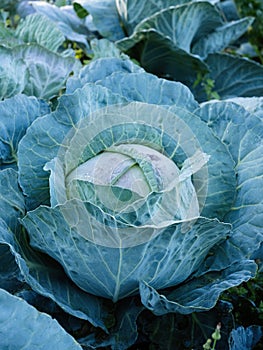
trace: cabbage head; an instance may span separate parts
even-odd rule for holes
[[[260,116],[236,102],[217,101],[199,105],[193,97],[189,89],[180,83],[163,80],[145,72],[127,59],[102,58],[94,61],[80,71],[79,76],[68,79],[66,93],[60,97],[55,110],[38,118],[29,126],[25,135],[19,143],[17,152],[19,185],[26,197],[26,214],[21,221],[28,234],[31,248],[44,253],[62,266],[68,280],[55,285],[56,276],[44,261],[28,265],[31,270],[24,273],[33,289],[52,298],[68,312],[79,315],[80,309],[93,324],[101,326],[100,301],[108,299],[117,304],[138,295],[143,305],[157,315],[173,312],[187,314],[212,308],[222,291],[246,281],[255,275],[256,265],[251,257],[262,241],[263,212],[262,208],[263,128]],[[45,265],[49,278],[41,278],[41,268],[32,278],[34,268]],[[76,288],[81,297],[73,302],[68,291]],[[24,248],[24,258],[30,254]],[[85,309],[89,302],[92,306],[89,310]],[[82,297],[90,301],[82,303]]]

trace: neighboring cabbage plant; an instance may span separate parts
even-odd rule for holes
[[[131,57],[137,60],[144,69],[162,78],[182,82],[190,88],[196,99],[200,102],[213,98],[230,98],[236,96],[261,96],[263,92],[263,67],[256,62],[234,54],[235,50],[240,44],[240,38],[246,34],[254,21],[252,17],[239,18],[237,12],[233,13],[233,4],[226,1],[214,0],[194,1],[182,0],[167,0],[163,1],[147,0],[74,0],[71,5],[58,7],[58,3],[48,3],[44,1],[22,1],[19,5],[17,11],[23,17],[30,13],[35,12],[48,18],[64,35],[67,39],[76,43],[83,50],[80,55],[87,55],[89,59],[93,53],[89,45],[90,41],[95,38],[104,38],[114,42],[117,47]]]
[[[262,213],[263,125],[259,115],[253,114],[254,110],[260,111],[261,106],[258,100],[251,100],[251,113],[236,102],[216,102],[199,105],[188,88],[180,83],[168,81],[149,74],[126,58],[99,58],[81,70],[78,75],[68,80],[65,94],[59,98],[57,109],[49,113],[48,106],[38,100],[22,95],[1,102],[2,115],[6,115],[5,130],[1,135],[2,170],[0,174],[1,186],[1,235],[2,263],[10,267],[1,274],[2,283],[9,292],[24,282],[36,292],[55,301],[63,311],[80,320],[86,320],[106,333],[99,341],[92,330],[89,336],[79,340],[82,345],[97,347],[110,345],[115,349],[125,349],[137,340],[136,318],[145,309],[158,316],[171,313],[188,314],[213,309],[222,291],[255,277],[257,266],[251,257],[263,241]],[[25,117],[19,128],[14,115],[8,115],[10,106],[23,103]],[[27,115],[34,105],[34,116],[28,120]],[[114,312],[116,324],[108,323]]]
[[[263,92],[263,73],[262,66],[253,61],[228,53],[234,51],[232,45],[243,35],[247,32],[253,22],[253,17],[236,18],[232,20],[227,20],[230,14],[228,2],[217,0],[208,0],[204,1],[194,0],[165,0],[161,1],[151,0],[74,0],[92,15],[93,22],[99,32],[103,37],[115,42],[118,48],[127,53],[138,61],[145,70],[163,78],[182,82],[190,88],[198,101],[205,101],[216,96],[224,99],[236,96],[261,96]]]

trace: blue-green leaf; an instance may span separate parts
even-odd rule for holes
[[[18,185],[17,174],[15,170],[11,169],[6,169],[0,172],[0,185],[1,189],[0,196],[0,287],[14,292],[24,281],[15,257],[17,248],[13,232],[18,235],[20,232],[20,226],[18,221],[25,213],[25,207],[24,198],[21,190]]]
[[[102,80],[98,81],[98,84],[103,85],[115,93],[122,95],[130,101],[139,101],[157,105],[165,105],[170,106],[175,105],[193,112],[198,105],[190,91],[186,86],[178,82],[174,82],[163,79],[160,79],[153,75],[145,72],[138,72],[131,73],[122,72],[118,72],[110,75]]]
[[[15,52],[10,49],[0,45],[0,59],[1,63],[0,70],[0,100],[13,96],[20,93],[24,90],[26,83],[26,68],[27,68],[26,64],[22,58],[17,56]]]
[[[91,1],[85,0],[77,0],[76,2],[78,3],[92,15],[92,20],[98,31],[103,37],[113,41],[120,39],[124,37],[124,33],[122,28],[120,24],[119,18],[115,2],[115,0],[95,0]]]
[[[192,86],[196,79],[198,71],[204,74],[209,70],[207,66],[198,56],[186,51],[179,47],[169,38],[164,36],[154,29],[150,29],[138,34],[135,41],[131,38],[117,42],[117,46],[124,50],[135,44],[139,40],[145,39],[144,44],[140,50],[139,56],[139,60],[142,66],[145,70],[154,74],[160,77],[181,82],[188,86]]]
[[[188,53],[190,53],[192,45],[204,36],[208,34],[223,23],[220,15],[216,8],[208,2],[190,2],[179,6],[171,6],[167,8],[164,8],[148,17],[146,17],[135,27],[133,32],[129,37],[119,41],[118,44],[122,49],[126,49],[130,48],[143,39],[148,32],[156,32],[161,38],[169,40],[172,45]]]
[[[46,16],[50,20],[56,24],[56,25],[68,40],[79,43],[81,45],[86,49],[89,50],[89,45],[87,40],[91,35],[90,31],[86,23],[85,19],[80,19],[75,12],[72,6],[66,6],[58,7],[55,5],[42,1],[34,1],[31,5],[35,11],[39,14]]]
[[[189,53],[191,50],[191,46],[202,37],[208,34],[213,30],[222,24],[222,20],[220,14],[215,7],[208,2],[200,2],[192,2],[179,6],[172,6],[162,10],[145,19],[137,25],[133,32],[136,34],[148,30],[154,30],[159,33],[163,37],[169,39],[175,46]]]
[[[105,321],[107,318],[108,311],[102,300],[79,289],[67,276],[59,264],[55,262],[46,255],[41,254],[35,251],[29,246],[29,242],[20,240],[18,249],[14,252],[20,271],[23,280],[36,292],[51,299],[63,309],[67,313],[83,320],[87,320],[93,325],[102,329],[107,332]]]
[[[58,350],[77,350],[81,350],[81,346],[60,326],[56,320],[52,319],[49,315],[39,312],[33,307],[26,303],[23,299],[16,297],[1,289],[0,294],[0,346],[3,349],[18,349],[27,348],[32,350],[49,349],[54,347]]]
[[[55,302],[65,311],[69,314],[84,320],[87,320],[96,327],[99,327],[107,333],[107,329],[104,321],[106,320],[108,311],[107,306],[103,304],[103,300],[101,300],[92,295],[86,293],[71,282],[59,264],[53,261],[47,256],[39,253],[35,251],[29,246],[29,242],[23,234],[19,232],[16,237],[7,225],[0,217],[0,287],[13,291],[26,282],[34,291],[42,295],[51,299]]]
[[[248,27],[253,23],[253,18],[247,17],[249,18],[243,18],[239,20],[227,23],[217,28],[206,36],[202,36],[198,41],[196,41],[191,49],[191,53],[198,55],[202,58],[206,58],[208,54],[219,52],[225,48],[234,41],[236,40],[248,30]]]
[[[248,112],[257,116],[260,118],[263,118],[263,97],[233,97],[235,98],[228,99],[225,101],[233,102],[241,106],[247,110]]]
[[[112,42],[107,39],[93,39],[90,44],[91,44],[91,48],[93,53],[93,61],[100,58],[107,58],[105,57],[114,58],[112,57],[127,59],[128,61],[129,57],[128,56],[121,52],[121,50],[117,48],[117,46]]]
[[[201,146],[203,152],[210,155],[210,158],[205,169],[201,169],[196,175],[195,187],[201,189],[200,197],[205,204],[202,208],[201,215],[205,217],[223,219],[224,215],[230,210],[235,196],[236,188],[236,175],[234,169],[234,163],[230,153],[227,149],[225,145],[218,141],[213,134],[208,132],[209,126],[205,123],[200,125],[200,120],[195,113],[188,113],[184,110],[172,106],[167,110],[170,110],[181,117],[191,130],[194,136],[194,139],[188,137],[192,145],[196,142]],[[207,186],[207,191],[202,192],[205,183]]]
[[[0,124],[0,169],[2,164],[9,164],[17,162],[17,154],[18,144],[26,132],[27,129],[34,120],[40,116],[47,114],[50,110],[49,106],[43,101],[38,100],[34,97],[29,97],[25,95],[18,95],[0,102],[0,113],[1,117]]]
[[[21,190],[19,187],[17,178],[18,178],[17,172],[12,169],[6,169],[1,171],[0,172],[0,184],[1,188],[0,197],[0,218],[4,220],[10,229],[16,232],[18,224],[18,218],[24,215],[25,211],[25,207],[24,198]]]
[[[15,250],[14,248],[16,244],[12,233],[4,220],[0,217],[0,288],[3,288],[11,292],[13,292],[23,285],[23,279],[19,268],[15,258]]]
[[[236,165],[239,161],[241,141],[245,136],[246,134],[250,134],[254,128],[253,123],[257,124],[259,122],[258,118],[255,118],[248,112],[242,107],[234,103],[221,101],[213,101],[211,102],[207,102],[202,104],[200,109],[197,109],[196,112],[205,122],[228,148],[232,157]]]
[[[23,59],[26,63],[26,75],[25,86],[23,90],[25,94],[48,100],[58,95],[61,89],[63,88],[70,73],[73,72],[76,61],[74,57],[63,57],[36,44],[29,45],[24,45],[18,46],[13,49],[13,54],[18,58]]]
[[[235,162],[235,170],[237,174],[237,193],[232,207],[230,211],[224,219],[232,224],[233,228],[233,242],[244,254],[250,256],[259,246],[263,239],[263,215],[263,194],[262,190],[263,186],[263,145],[262,141],[263,137],[263,125],[262,120],[255,115],[249,113],[242,107],[233,103],[225,102],[211,102],[203,105],[199,112],[216,134],[228,148]],[[260,106],[257,113],[260,113]]]
[[[206,78],[214,81],[214,85],[213,90],[219,95],[221,99],[225,99],[235,97],[245,97],[262,96],[263,92],[263,67],[258,63],[248,59],[230,55],[228,54],[210,54],[205,61],[209,68],[210,72]],[[206,97],[203,91],[200,88],[195,91],[195,95],[199,101],[205,101]]]
[[[9,48],[13,47],[19,44],[21,44],[21,41],[17,38],[16,38],[14,30],[11,29],[6,27],[4,23],[0,22],[0,42],[1,46],[3,46]]]
[[[116,0],[116,4],[118,12],[125,27],[129,35],[131,34],[136,26],[145,19],[160,11],[172,6],[177,6],[188,2],[188,0],[164,0],[160,1],[152,0]]]
[[[28,16],[23,20],[21,20],[15,31],[15,35],[21,40],[26,43],[36,43],[44,47],[53,52],[57,52],[59,47],[62,45],[65,40],[65,38],[61,31],[57,27],[55,23],[54,23],[46,17],[42,15],[37,14],[33,14]]]
[[[105,78],[113,73],[124,72],[130,73],[135,72],[143,72],[144,70],[140,67],[132,62],[131,60],[124,58],[119,58],[111,57],[109,58],[99,58],[93,61],[89,64],[81,69],[77,77],[73,77],[68,79],[67,84],[67,90],[66,88],[67,93],[72,93],[78,88],[83,87],[87,83],[95,82],[97,81],[104,80]]]
[[[118,41],[116,45],[123,50],[127,50],[131,48],[139,42],[143,42],[139,59],[142,65],[146,70],[155,74],[161,77],[183,82],[189,87],[193,85],[197,77],[197,73],[205,73],[208,69],[206,65],[199,56],[191,52],[192,46],[202,38],[223,24],[220,14],[214,6],[208,2],[201,2],[197,1],[184,4],[177,6],[172,6],[155,13],[151,16],[144,19],[134,28],[134,32],[129,37]]]
[[[222,1],[214,0],[209,0],[210,2],[214,4],[219,8],[222,13],[222,17],[223,15],[228,21],[240,19],[240,15],[238,12],[237,6],[235,0],[229,0],[221,2]]]
[[[170,292],[163,292],[158,293],[151,285],[150,283],[142,282],[140,284],[140,293],[143,304],[156,315],[161,315],[173,312],[184,314],[189,314],[195,312],[205,311],[214,307],[220,295],[223,291],[247,281],[256,274],[257,265],[253,261],[247,260],[243,260],[221,271],[208,273],[196,279],[188,280],[186,283]]]

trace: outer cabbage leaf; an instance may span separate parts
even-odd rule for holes
[[[12,292],[17,290],[23,286],[23,282],[27,283],[38,293],[54,300],[67,313],[83,320],[87,320],[96,327],[98,327],[108,333],[106,326],[107,321],[111,316],[111,310],[110,306],[102,300],[82,291],[68,279],[61,267],[45,255],[36,252],[29,247],[27,242],[21,236],[18,243],[13,234],[4,222],[0,218],[0,286]],[[122,302],[118,306],[118,311],[116,315],[117,321],[115,328],[111,330],[111,335],[107,336],[109,344],[119,344],[123,343],[124,349],[127,344],[132,345],[136,339],[137,335],[136,318],[143,308],[142,304],[135,306],[134,299]],[[17,180],[15,176],[13,185],[4,186],[5,192],[3,194],[5,201],[8,201],[14,195],[13,186]],[[82,339],[82,344],[94,345],[97,341],[90,336],[88,339]],[[7,180],[11,178],[13,170],[5,170]],[[15,207],[19,206],[14,203],[10,202],[10,207],[5,209],[10,211]],[[45,301],[45,310],[47,304],[48,298]],[[14,194],[18,196],[19,190]],[[18,293],[26,299],[22,293]],[[13,221],[17,219],[14,215]],[[3,203],[0,203],[2,208]]]
[[[144,38],[146,39],[143,46],[140,49],[138,58],[144,68],[148,71],[160,77],[172,80],[180,81],[190,87],[194,82],[196,80],[197,72],[202,72],[204,75],[208,70],[207,65],[197,56],[185,51],[172,42],[173,41],[153,29],[149,29],[137,35],[136,41]],[[135,44],[134,40],[129,38],[125,40],[117,42],[117,46],[124,50],[129,49],[130,43]],[[161,61],[163,65],[159,65]]]
[[[138,24],[145,19],[145,15],[150,16],[158,12],[171,6],[180,5],[188,2],[188,0],[164,0],[160,1],[152,0],[137,0],[133,1],[127,0],[116,0],[116,4],[118,12],[125,27],[129,35],[132,33],[137,24]]]
[[[29,243],[18,225],[18,219],[23,217],[25,212],[25,207],[24,198],[22,192],[18,186],[17,175],[13,169],[6,169],[0,173],[0,184],[2,190],[0,196],[0,250],[2,254],[0,256],[0,280],[1,286],[13,290],[20,286],[25,282],[29,284],[33,290],[40,294],[50,298],[56,302],[61,308],[70,314],[83,319],[88,320],[95,326],[107,331],[103,320],[107,318],[107,309],[99,299],[84,292],[78,288],[68,279],[60,265],[53,261],[45,255],[41,255],[30,248]]]
[[[1,88],[0,93],[0,99],[7,98],[22,92],[28,95],[32,95],[40,98],[49,99],[57,95],[64,85],[70,73],[73,72],[77,65],[77,62],[74,57],[63,57],[42,47],[37,44],[32,44],[30,45],[20,45],[13,48],[0,47],[0,56],[3,63],[0,69],[0,83]]]
[[[84,47],[85,49],[89,50],[89,45],[87,41],[87,38],[93,37],[86,23],[85,19],[80,19],[74,11],[72,6],[66,6],[58,7],[54,5],[48,3],[44,1],[37,1],[32,3],[32,8],[39,14],[43,15],[47,17],[54,22],[67,39],[78,43]]]
[[[17,180],[18,176],[16,171],[12,169],[6,169],[0,172],[0,184],[1,188],[0,199],[0,218],[4,220],[10,230],[17,231],[18,225],[18,218],[23,216],[25,213],[25,204],[23,195],[18,185],[18,181]]]
[[[263,117],[263,97],[233,97],[235,98],[228,99],[225,101],[233,102],[243,107],[249,112],[261,118]]]
[[[207,273],[203,276],[196,279],[188,280],[186,283],[170,292],[159,293],[151,286],[145,282],[141,282],[140,287],[140,294],[144,305],[156,315],[161,315],[173,312],[184,314],[189,314],[195,312],[205,311],[214,307],[220,294],[225,290],[249,280],[255,275],[257,266],[253,261],[247,260],[243,260],[227,268],[220,271]]]
[[[245,33],[246,30],[253,20],[252,18],[246,18],[228,23],[224,23],[221,15],[215,6],[213,1],[208,2],[193,1],[191,2],[183,0],[174,1],[168,0],[160,2],[152,1],[140,1],[119,0],[115,1],[119,12],[130,37],[123,40],[123,49],[130,40],[129,48],[141,39],[145,30],[153,29],[164,36],[169,38],[180,48],[188,52],[190,51],[190,43],[191,45],[191,52],[205,58],[208,53],[213,53],[221,50]]]
[[[228,148],[236,165],[239,161],[240,153],[240,146],[242,146],[242,140],[245,136],[247,134],[253,133],[253,123],[257,124],[259,120],[253,116],[242,107],[236,104],[231,102],[218,101],[214,101],[208,102],[202,104],[200,109],[196,110],[196,113],[199,114],[201,119],[205,121],[213,131]],[[255,148],[256,148],[258,144],[255,144]],[[250,147],[253,147],[252,143]]]
[[[201,37],[197,42],[195,42],[191,49],[191,53],[198,55],[203,58],[206,58],[208,54],[219,52],[225,48],[234,41],[236,40],[248,30],[248,27],[253,23],[253,18],[243,18],[239,20],[227,23],[221,26],[216,28],[213,32],[209,33],[209,35]]]
[[[97,83],[106,87],[115,93],[122,95],[130,101],[139,101],[157,105],[166,105],[170,106],[175,105],[193,112],[196,109],[198,105],[190,91],[187,87],[180,83],[157,78],[157,77],[151,74],[140,71],[138,72],[116,72],[98,81]]]
[[[26,83],[26,69],[27,67],[23,59],[18,57],[13,51],[6,47],[0,46],[0,59],[1,63],[0,70],[0,100],[13,96],[20,93],[24,90]]]
[[[38,100],[34,97],[29,97],[25,95],[17,95],[13,97],[0,102],[0,113],[1,117],[0,124],[0,169],[3,164],[7,166],[17,162],[17,154],[18,144],[26,132],[27,129],[35,119],[42,115],[47,114],[50,110],[49,106],[43,101]]]
[[[12,233],[4,220],[0,217],[0,288],[3,288],[11,292],[18,290],[23,284],[22,280],[22,276],[19,268],[14,257],[14,250],[15,242]]]
[[[13,233],[19,234],[19,226],[18,219],[25,215],[25,207],[24,198],[22,193],[18,186],[17,177],[17,173],[12,169],[7,169],[0,172],[0,184],[1,188],[0,197],[0,288],[4,288],[10,291],[13,291],[20,287],[23,281],[20,271],[14,257],[14,253],[16,245]]]
[[[118,40],[124,37],[124,33],[120,23],[118,14],[117,9],[115,4],[115,0],[95,0],[91,1],[87,0],[78,0],[74,2],[79,4],[91,14],[93,22],[97,29],[100,34],[104,37],[112,41]]]
[[[148,32],[156,32],[160,37],[160,42],[170,41],[170,47],[174,46],[175,47],[174,51],[180,49],[184,52],[190,53],[191,47],[201,38],[223,24],[223,22],[219,13],[209,2],[192,2],[179,6],[172,6],[155,13],[141,21],[134,29],[133,33],[128,38],[118,41],[118,45],[123,49],[126,50],[134,46],[138,42],[142,40]],[[153,38],[149,36],[148,41],[151,41]]]
[[[32,349],[50,349],[50,347],[55,347],[56,349],[81,350],[81,346],[68,334],[64,330],[59,324],[48,315],[43,313],[38,312],[35,308],[26,303],[23,299],[16,297],[1,289],[0,292],[0,335],[0,346],[3,348],[21,349],[25,347]]]
[[[120,49],[118,49],[116,45],[112,42],[107,39],[94,39],[90,42],[93,55],[93,61],[98,59],[101,58],[105,58],[107,57],[112,58],[116,57],[117,58],[129,59],[129,57],[123,53],[122,53]]]
[[[21,18],[25,18],[27,16],[36,12],[32,6],[32,3],[37,1],[39,0],[21,0],[17,6],[16,8],[16,12],[20,17]]]
[[[87,293],[77,287],[65,274],[61,266],[45,255],[35,252],[32,248],[28,247],[29,242],[21,241],[19,243],[21,256],[16,252],[15,255],[18,260],[19,267],[24,280],[30,285],[33,290],[40,294],[53,300],[67,313],[83,320],[88,320],[93,326],[102,328],[107,333],[107,329],[105,323],[108,316],[108,309],[101,299]]]
[[[88,65],[84,67],[79,71],[78,76],[70,77],[67,82],[67,86],[66,91],[68,93],[72,93],[78,88],[83,87],[87,83],[95,82],[100,80],[104,80],[105,78],[113,73],[122,72],[132,73],[135,72],[143,72],[144,70],[140,67],[132,62],[131,60],[124,58],[119,58],[111,57],[109,58],[99,58],[90,62]]]
[[[23,20],[20,21],[15,31],[15,35],[24,42],[29,43],[36,43],[40,45],[53,52],[57,52],[59,48],[65,40],[65,38],[61,31],[57,28],[55,24],[45,16],[37,14],[33,14],[28,16]]]
[[[1,280],[2,286],[8,287],[13,290],[17,285],[22,285],[17,281],[25,282],[36,292],[49,298],[56,302],[62,309],[68,313],[81,319],[87,320],[96,327],[100,327],[107,332],[104,321],[107,317],[108,312],[107,307],[103,305],[103,301],[81,290],[69,280],[60,266],[45,255],[41,255],[28,246],[29,243],[22,236],[17,240],[14,239],[13,234],[2,226],[0,240],[0,246],[5,255],[1,256],[1,261],[10,263],[9,268],[1,271]],[[11,276],[14,279],[8,281]]]
[[[159,289],[177,285],[184,281],[200,266],[211,247],[224,240],[229,232],[229,225],[221,224],[217,220],[199,219],[187,233],[183,234],[184,227],[182,223],[160,231],[158,236],[143,244],[126,248],[112,248],[95,244],[81,235],[74,227],[69,227],[63,216],[65,209],[71,210],[78,205],[77,201],[69,201],[63,205],[54,208],[40,207],[28,214],[23,220],[23,224],[29,233],[32,246],[45,252],[60,262],[72,280],[80,287],[90,293],[111,299],[116,301],[138,292],[139,282],[144,280],[152,286]],[[92,230],[97,231],[98,227],[92,226]],[[74,216],[78,214],[76,209]],[[137,229],[133,227],[134,232]]]
[[[205,61],[208,66],[210,71],[206,78],[214,81],[214,85],[213,90],[217,92],[221,99],[226,99],[234,97],[246,97],[261,96],[263,92],[263,66],[251,60],[227,54],[210,54]],[[196,98],[202,102],[206,100],[206,94],[199,85],[194,91]]]
[[[203,104],[200,110],[201,117],[206,121],[216,134],[228,148],[236,164],[235,169],[237,176],[237,192],[235,200],[231,209],[224,219],[227,222],[231,222],[233,229],[233,237],[231,241],[241,250],[243,255],[250,256],[259,246],[263,240],[262,225],[263,219],[262,215],[263,209],[263,194],[262,190],[263,186],[263,177],[262,173],[263,165],[263,146],[262,142],[263,136],[263,124],[261,119],[245,110],[240,106],[233,103],[222,102],[212,103]]]
[[[189,53],[192,45],[202,37],[208,34],[215,28],[219,26],[223,23],[219,12],[208,2],[192,2],[179,6],[172,6],[164,9],[146,18],[135,27],[133,36],[141,36],[141,33],[148,30],[154,30],[161,36],[168,39],[179,48]]]
[[[34,96],[45,99],[50,99],[58,95],[60,90],[64,87],[66,81],[69,75],[74,69],[76,62],[75,57],[63,57],[36,44],[29,45],[23,45],[15,47],[12,51],[14,56],[23,60],[26,62],[27,72],[25,84],[23,91],[25,94]]]

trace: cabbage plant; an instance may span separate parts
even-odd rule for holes
[[[223,99],[239,96],[261,96],[263,91],[262,66],[254,61],[240,56],[229,54],[238,48],[242,39],[252,25],[254,18],[250,17],[239,18],[234,4],[228,1],[212,0],[199,1],[177,0],[165,0],[161,1],[145,0],[74,0],[71,5],[59,7],[55,4],[42,1],[26,1],[20,3],[16,11],[23,17],[28,13],[36,13],[46,17],[60,30],[67,39],[78,44],[89,58],[94,52],[88,43],[95,38],[105,38],[115,43],[118,48],[137,60],[145,70],[163,78],[182,82],[190,88],[199,103],[218,96]]]
[[[198,101],[202,102],[215,96],[224,99],[236,96],[262,96],[262,66],[254,61],[235,55],[231,55],[236,47],[240,45],[240,38],[247,33],[254,20],[252,17],[239,18],[232,2],[216,0],[207,0],[203,1],[195,0],[165,0],[161,1],[149,0],[75,0],[74,3],[79,4],[91,14],[93,22],[101,36],[115,42],[118,48],[135,58],[145,70],[163,78],[182,82],[190,88]],[[36,11],[41,11],[41,6],[35,6]]]
[[[242,106],[240,100],[198,104],[188,88],[180,83],[164,80],[146,72],[126,58],[101,58],[93,61],[67,82],[66,92],[59,98],[57,108],[50,112],[47,103],[21,94],[1,102],[2,115],[6,116],[1,141],[1,211],[0,247],[4,253],[1,258],[8,268],[1,273],[1,285],[11,292],[25,282],[33,291],[54,301],[63,311],[79,320],[86,320],[106,333],[100,342],[93,333],[79,341],[82,345],[95,347],[108,346],[117,349],[126,349],[136,341],[137,335],[136,319],[145,309],[157,316],[176,313],[185,315],[209,310],[215,306],[222,292],[254,277],[257,269],[253,255],[262,242],[262,174],[263,158],[261,106],[259,99],[252,99]],[[16,113],[10,113],[10,106],[23,106],[25,112],[18,130]],[[116,326],[107,323],[114,308]]]

